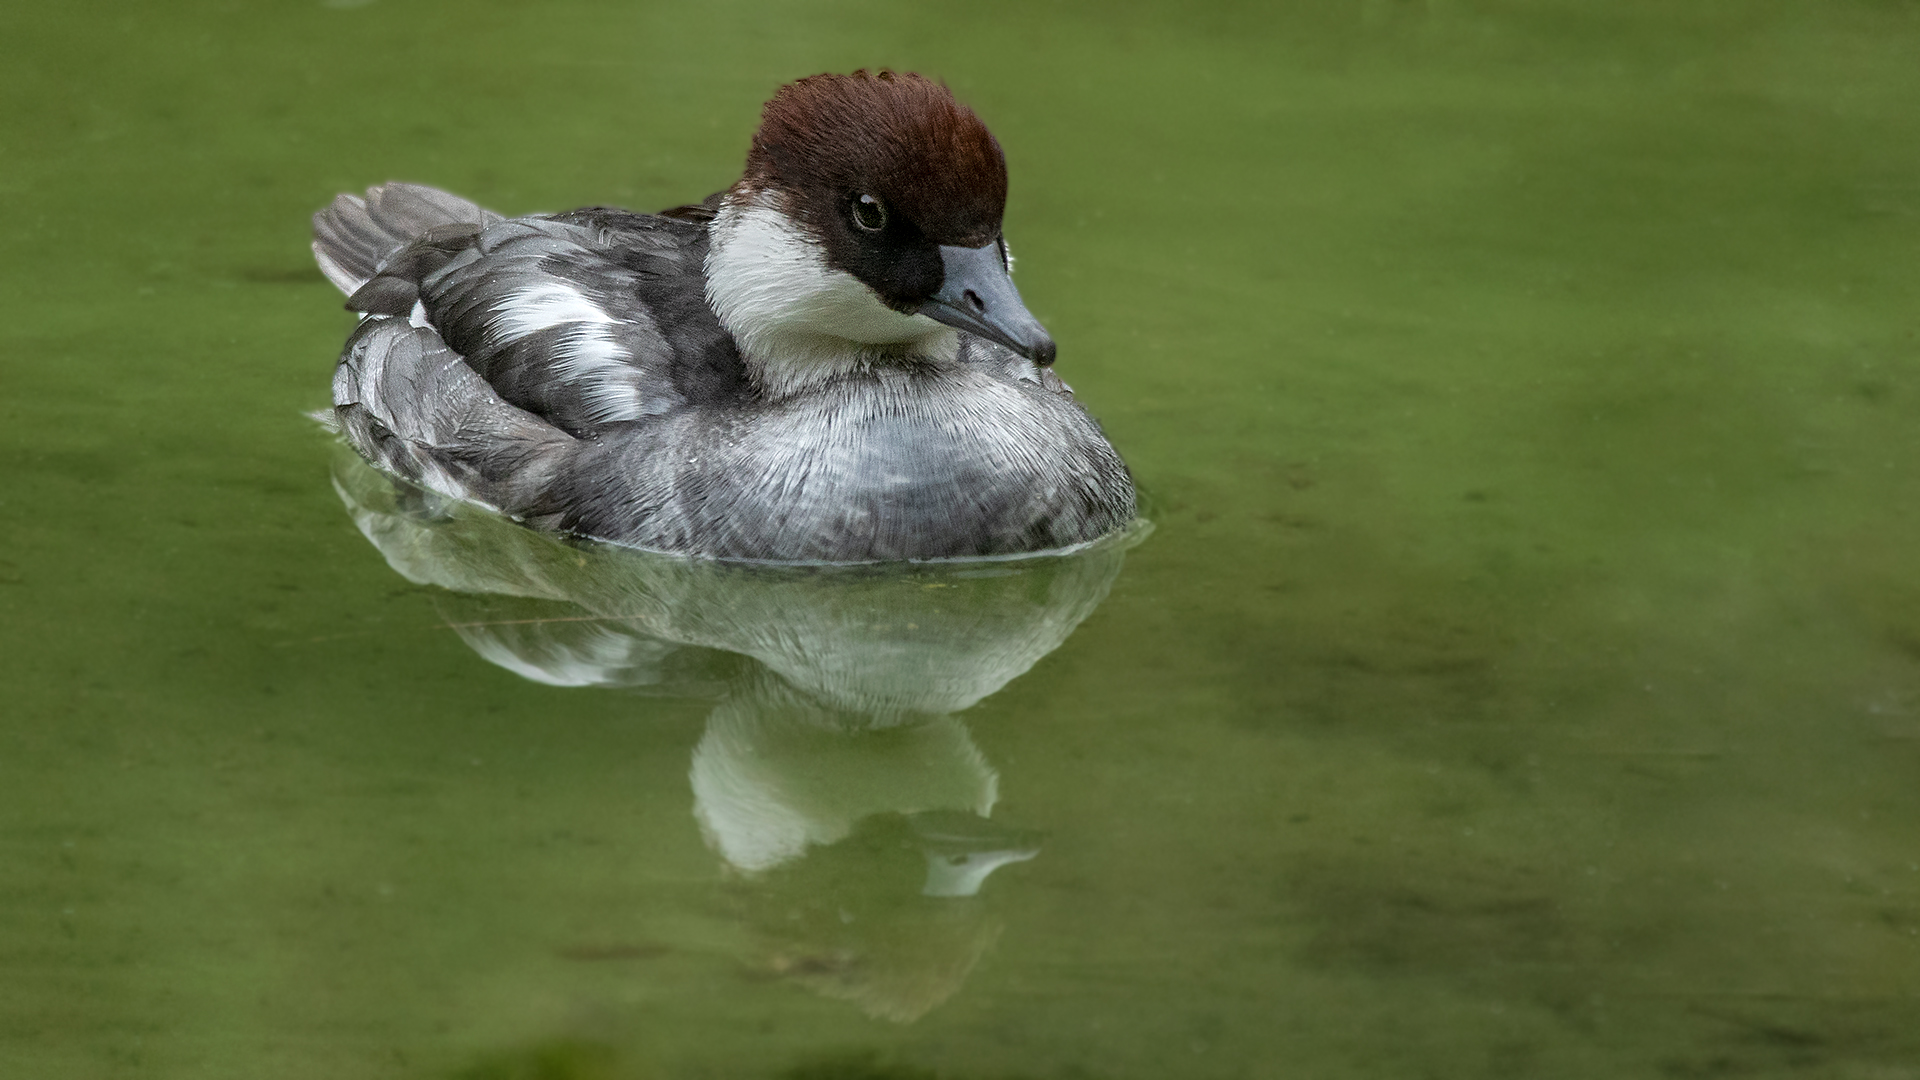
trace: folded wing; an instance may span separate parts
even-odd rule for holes
[[[410,325],[433,332],[506,402],[576,436],[590,436],[611,425],[641,421],[690,404],[710,404],[746,392],[744,367],[704,298],[705,223],[601,208],[507,220],[434,190],[390,183],[359,200],[344,196],[316,218],[315,253],[333,281],[352,291],[347,306],[370,317],[405,318]],[[368,256],[409,227],[413,235],[376,258]]]

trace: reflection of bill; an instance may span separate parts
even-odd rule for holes
[[[999,779],[954,713],[995,692],[1057,647],[1102,600],[1141,528],[1073,552],[1005,560],[859,566],[805,566],[726,563],[559,541],[466,505],[400,485],[347,453],[336,458],[335,484],[360,529],[403,577],[452,590],[441,602],[449,623],[487,661],[554,687],[618,686],[719,699],[693,757],[690,776],[701,834],[749,892],[742,913],[766,944],[759,968],[892,1019],[911,1020],[951,994],[998,931],[971,899],[997,868],[1038,854],[1037,834],[990,821]]]

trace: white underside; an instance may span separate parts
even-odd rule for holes
[[[958,350],[958,332],[921,314],[903,314],[888,308],[870,288],[851,275],[828,265],[824,248],[765,194],[730,194],[710,229],[711,243],[705,266],[707,298],[722,324],[735,338],[752,376],[762,389],[777,397],[800,392],[836,377],[903,357],[936,362],[952,361]]]

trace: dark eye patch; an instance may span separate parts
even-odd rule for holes
[[[868,285],[891,308],[910,313],[941,287],[944,277],[944,268],[936,245],[910,231],[896,227],[883,234],[861,234],[848,236],[852,243],[829,246],[830,261]]]

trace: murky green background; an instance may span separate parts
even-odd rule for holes
[[[8,4],[0,14],[0,1072],[10,1077],[913,1077],[1920,1077],[1920,3],[1361,1],[1309,5],[377,3]],[[694,200],[734,178],[762,99],[792,76],[884,63],[942,75],[1007,147],[1021,289],[1061,343],[1061,367],[1152,493],[1155,528],[1066,644],[957,719],[848,739],[867,768],[914,737],[973,747],[998,782],[992,822],[1040,836],[1038,856],[997,870],[973,900],[922,898],[905,818],[883,814],[774,872],[731,871],[703,839],[689,776],[715,696],[539,685],[483,660],[447,624],[478,603],[402,579],[362,537],[332,487],[330,442],[309,423],[350,320],[306,254],[307,215],[335,193],[396,177],[438,184],[506,212]]]

